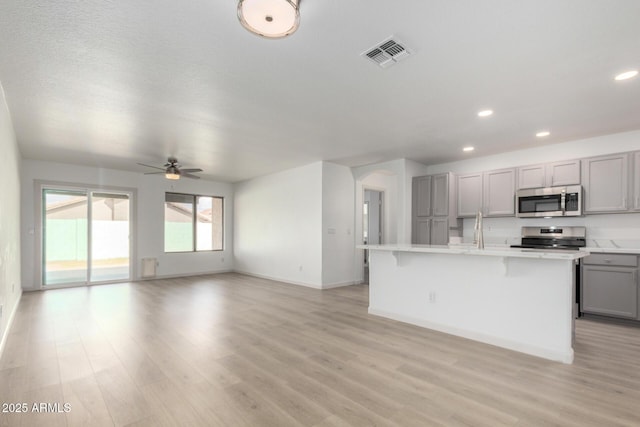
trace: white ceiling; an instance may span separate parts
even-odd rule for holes
[[[162,164],[170,154],[178,157],[185,167],[201,167],[208,178],[232,182],[320,160],[355,166],[404,157],[430,164],[611,133],[640,129],[640,78],[616,83],[612,76],[627,69],[640,68],[640,0],[404,0],[301,0],[301,28],[287,39],[269,40],[248,33],[237,21],[235,0],[76,1],[4,0],[0,4],[0,73],[23,157],[145,172],[136,162]],[[393,34],[414,52],[412,56],[388,69],[379,68],[359,54]],[[477,118],[477,111],[487,106],[496,111],[490,119]],[[544,141],[535,139],[535,132],[549,128],[553,134]],[[477,147],[471,155],[460,151],[465,144]]]

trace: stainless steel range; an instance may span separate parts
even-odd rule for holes
[[[586,228],[578,226],[548,226],[544,227],[522,227],[521,237],[521,244],[510,246],[516,248],[523,248],[547,250],[578,250],[586,245]]]
[[[586,246],[586,228],[578,226],[549,226],[545,227],[522,227],[521,238],[521,245],[512,245],[513,248],[526,248],[532,250],[575,251]],[[581,316],[580,297],[581,288],[580,284],[581,280],[581,275],[580,260],[576,260],[575,265],[575,291],[574,312],[576,318]]]

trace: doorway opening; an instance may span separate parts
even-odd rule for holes
[[[383,214],[384,192],[365,188],[363,200],[363,225],[362,230],[363,234],[362,238],[365,245],[379,245],[383,243]],[[369,283],[369,273],[368,250],[364,250],[364,268],[363,279],[364,283]]]
[[[131,280],[131,244],[130,240],[131,224],[132,193],[128,192],[71,188],[49,187],[44,186],[41,193],[42,201],[42,287],[54,287],[72,285],[78,285]]]

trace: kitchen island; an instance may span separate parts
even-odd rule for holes
[[[478,249],[466,246],[396,245],[362,245],[357,248],[369,250],[370,282],[369,313],[561,362],[573,363],[573,351],[575,308],[575,260],[588,255],[587,251],[548,251],[508,248],[492,248]]]

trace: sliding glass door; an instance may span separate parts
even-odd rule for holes
[[[126,193],[53,188],[44,188],[42,193],[43,199],[43,286],[81,284],[130,279],[130,194]]]

